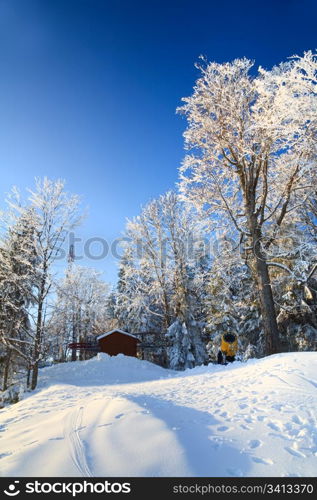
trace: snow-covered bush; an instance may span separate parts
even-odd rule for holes
[[[205,346],[202,340],[200,333],[199,328],[195,322],[191,322],[187,328],[185,323],[177,319],[167,330],[166,336],[168,343],[167,352],[169,363],[169,367],[176,370],[183,370],[187,368],[192,368],[195,366],[200,365],[205,363],[207,359]]]
[[[7,390],[0,393],[0,408],[3,407],[8,404],[13,404],[19,402],[22,398],[25,391],[25,386],[22,384],[17,384],[8,388]]]

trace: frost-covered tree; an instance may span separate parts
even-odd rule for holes
[[[146,258],[141,257],[138,253],[139,242],[132,240],[130,244],[127,244],[119,266],[119,277],[116,296],[116,305],[115,310],[120,328],[138,336],[141,342],[142,348],[141,350],[142,358],[166,366],[166,349],[163,323],[164,325],[164,317],[163,310],[155,293],[157,289],[152,271]]]
[[[302,225],[292,223],[281,232],[271,248],[273,260],[281,266],[273,268],[271,274],[271,281],[274,292],[275,303],[278,314],[277,320],[279,325],[281,344],[284,351],[291,351],[316,349],[317,335],[317,293],[315,271],[317,267],[317,255],[315,239],[309,228]]]
[[[120,261],[119,266],[116,300],[114,312],[118,322],[118,327],[133,334],[140,334],[151,331],[154,326],[150,319],[151,315],[148,308],[151,301],[141,292],[148,289],[148,278],[141,262],[137,269],[132,246],[126,244],[125,249]]]
[[[2,236],[0,251],[0,336],[2,364],[1,364],[3,381],[2,385],[3,391],[7,389],[9,383],[13,379],[12,375],[28,367],[31,360],[31,347],[34,341],[29,319],[30,308],[34,302],[34,291],[38,280],[37,265],[38,261],[37,257],[36,238],[37,219],[33,208],[26,208],[17,213],[9,210],[3,214],[2,219],[5,231]]]
[[[31,388],[35,389],[37,385],[39,362],[41,358],[44,341],[45,305],[53,285],[52,266],[62,247],[69,232],[80,223],[81,217],[79,214],[79,197],[76,195],[71,195],[64,190],[65,182],[61,180],[54,181],[46,178],[42,179],[36,179],[35,190],[30,190],[29,203],[35,212],[38,220],[37,231],[37,255],[39,260],[38,269],[39,276],[35,298],[34,338],[33,355]]]
[[[116,317],[116,288],[114,284],[107,295],[105,303],[104,317],[100,323],[99,321],[95,331],[99,334],[103,333],[107,331],[110,331],[116,328],[119,328],[118,320]]]
[[[53,306],[53,312],[46,328],[48,335],[51,339],[51,344],[50,351],[56,360],[61,361],[67,361],[68,344],[71,342],[86,342],[95,335],[104,330],[107,319],[107,303],[109,291],[109,286],[103,280],[100,272],[92,268],[70,265],[66,271],[65,277],[56,284],[56,300]],[[71,359],[76,361],[76,351],[74,349],[75,356]]]
[[[202,260],[198,259],[197,246],[193,244],[202,241],[197,217],[192,209],[187,209],[175,193],[170,192],[147,204],[139,216],[128,222],[126,233],[130,248],[122,260],[120,271],[117,303],[122,308],[122,314],[136,317],[143,323],[138,326],[144,331],[157,332],[157,339],[159,343],[166,346],[173,359],[173,366],[177,365],[175,360],[182,335],[186,333],[188,341],[182,347],[182,354],[179,350],[179,360],[178,369],[202,363],[206,360],[205,344],[203,339],[204,325],[202,319],[202,306],[199,298],[203,293],[201,274],[203,270]],[[171,334],[180,326],[180,330],[177,335]],[[187,356],[183,352],[184,348],[188,349]],[[174,328],[168,330],[174,322]]]
[[[316,56],[310,52],[306,52],[303,57],[295,57],[268,72],[260,67],[257,76],[250,73],[253,63],[246,59],[238,59],[226,64],[205,63],[199,67],[201,74],[190,97],[183,99],[184,105],[178,109],[188,118],[188,127],[184,134],[186,148],[192,151],[185,158],[181,171],[181,191],[185,199],[208,214],[213,230],[224,231],[243,244],[246,252],[249,252],[249,263],[258,297],[265,337],[266,355],[280,350],[276,311],[271,285],[270,268],[280,263],[268,259],[267,252],[284,226],[299,216],[299,209],[311,193],[316,180],[316,133],[317,129]]]
[[[27,202],[22,202],[19,191],[14,187],[8,199],[10,218],[7,218],[7,228],[4,232],[0,263],[1,271],[1,332],[2,344],[6,346],[8,353],[6,359],[12,358],[12,352],[17,353],[23,358],[28,367],[31,378],[30,385],[33,390],[37,384],[39,362],[47,347],[45,341],[45,320],[48,314],[48,297],[53,288],[54,283],[52,270],[54,262],[60,251],[70,230],[79,223],[80,217],[78,212],[79,200],[77,196],[69,195],[64,189],[64,181],[53,181],[45,178],[41,180],[36,178],[35,189],[29,191],[29,196]],[[4,378],[8,377],[5,372]]]
[[[317,191],[315,191],[307,198],[305,204],[301,208],[301,219],[303,226],[304,224],[305,229],[309,234],[312,240],[317,244]]]

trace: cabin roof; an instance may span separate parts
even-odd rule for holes
[[[106,332],[102,334],[97,337],[97,340],[99,340],[108,336],[112,334],[117,332],[118,333],[134,338],[137,340],[140,340],[136,336],[126,332],[119,329],[113,329],[112,331]]]

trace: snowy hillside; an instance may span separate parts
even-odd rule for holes
[[[317,353],[308,352],[275,355],[264,359],[223,366],[210,365],[179,373],[166,370],[147,362],[119,355],[115,359],[103,354],[89,361],[64,364],[41,370],[39,389],[17,404],[0,411],[0,434],[1,438],[0,469],[2,476],[278,476],[315,476],[317,469],[317,432],[316,423],[317,393]]]

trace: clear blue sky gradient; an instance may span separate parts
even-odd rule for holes
[[[1,131],[0,135],[1,195],[9,191],[11,186],[32,187],[34,176],[66,179],[68,190],[82,195],[84,205],[89,207],[89,216],[77,234],[83,238],[99,237],[111,241],[120,236],[124,228],[126,218],[138,214],[142,205],[174,186],[178,176],[178,168],[184,155],[182,134],[187,123],[174,112],[182,97],[190,94],[198,72],[193,66],[201,53],[211,60],[222,62],[245,56],[267,68],[294,54],[316,48],[317,2],[313,0],[224,1],[180,0],[161,1],[119,0],[0,0],[0,83]],[[80,263],[105,271],[104,279],[115,282],[116,276],[115,259],[109,257],[100,261],[86,259]],[[99,252],[101,248],[92,246],[92,251]]]

